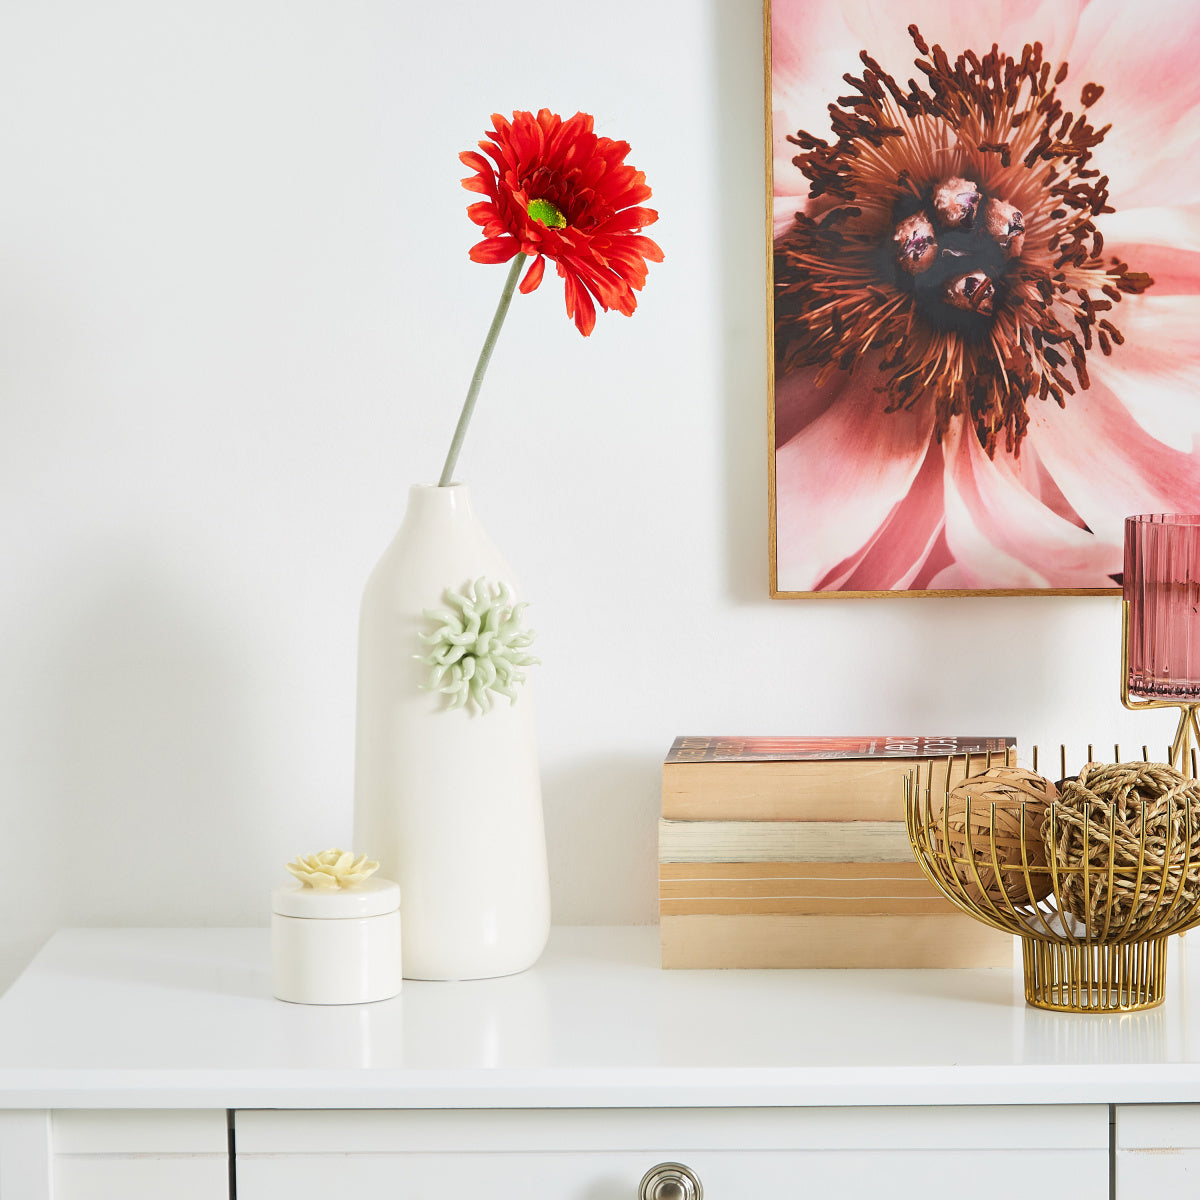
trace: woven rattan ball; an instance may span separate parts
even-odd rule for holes
[[[1053,782],[1028,770],[1012,766],[996,766],[967,779],[948,795],[945,815],[934,819],[938,850],[944,853],[943,842],[948,844],[949,863],[971,901],[985,910],[1035,903],[1050,894],[1051,885],[1041,833],[1049,802],[1057,798],[1057,790]],[[1001,868],[998,878],[993,861],[993,847]],[[1027,877],[1022,858],[1022,841],[1029,870]],[[969,806],[970,857],[968,853],[968,800]]]
[[[1076,779],[1063,781],[1060,802],[1044,821],[1043,838],[1053,849],[1063,905],[1076,919],[1087,922],[1098,937],[1106,931],[1109,937],[1145,932],[1170,920],[1172,910],[1182,914],[1200,902],[1200,784],[1166,764],[1137,762],[1113,764],[1088,763]],[[1087,859],[1087,883],[1082,866]]]

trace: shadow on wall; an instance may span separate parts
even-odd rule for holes
[[[712,0],[716,90],[714,114],[717,149],[711,158],[719,171],[714,189],[718,202],[721,236],[717,244],[722,362],[722,393],[724,397],[725,549],[730,597],[740,603],[768,603],[769,580],[767,484],[768,442],[767,282],[765,121],[762,5],[730,0]]]
[[[660,808],[660,762],[631,757],[605,756],[543,773],[543,798],[551,879],[552,917],[555,924],[647,924],[657,921],[657,821]]]
[[[246,823],[254,812],[264,813],[261,758],[254,735],[254,661],[237,653],[238,630],[220,625],[220,611],[162,564],[126,553],[96,558],[88,574],[60,579],[44,609],[23,614],[24,655],[8,665],[12,693],[23,698],[14,733],[21,757],[17,783],[21,796],[8,820],[10,844],[29,848],[23,855],[10,855],[9,887],[33,900],[7,928],[2,961],[11,977],[54,928],[64,925],[234,924],[252,867],[238,860],[237,846],[255,843]]]

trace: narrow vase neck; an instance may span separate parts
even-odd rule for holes
[[[443,526],[460,526],[465,522],[475,522],[475,511],[470,504],[470,491],[466,484],[451,484],[445,487],[439,487],[435,484],[413,484],[408,491],[408,507],[404,512],[404,524],[428,529]]]
[[[457,483],[446,486],[419,484],[410,486],[406,520],[431,521],[461,519],[470,519],[474,517],[469,490],[466,485]]]

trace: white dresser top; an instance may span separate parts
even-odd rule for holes
[[[271,997],[267,929],[68,929],[56,934],[0,1002],[0,1108],[357,1108],[690,1106],[1180,1102],[1200,1100],[1200,986],[1188,990],[1188,972],[1200,982],[1200,935],[1172,939],[1166,1004],[1145,1013],[1107,1016],[1046,1013],[1024,1005],[1020,970],[900,971],[662,971],[658,965],[658,930],[653,927],[556,927],[543,960],[523,975],[453,984],[407,981],[399,997],[373,1005],[327,1008],[285,1004]]]

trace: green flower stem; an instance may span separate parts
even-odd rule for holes
[[[449,486],[465,436],[488,365],[515,290],[522,265],[527,257],[526,253],[518,252],[513,261],[499,303],[482,347],[439,482],[439,487]]]

